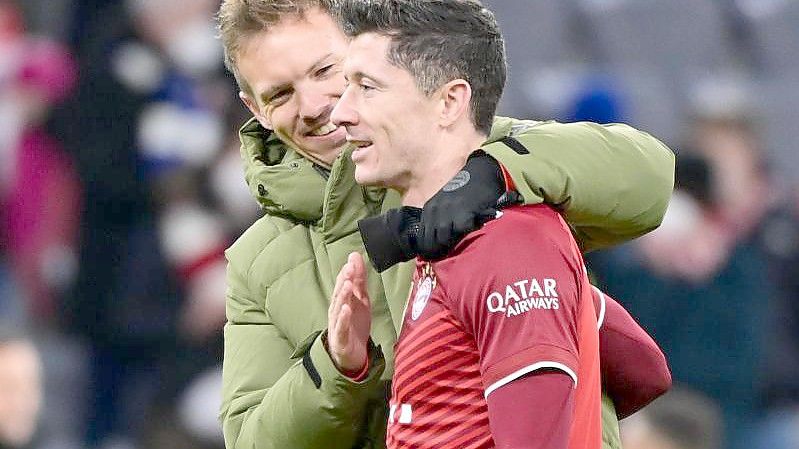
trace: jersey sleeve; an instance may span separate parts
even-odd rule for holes
[[[655,341],[618,302],[597,288],[593,287],[594,304],[600,318],[599,340],[602,379],[605,390],[614,401],[618,417],[622,419],[636,412],[670,389],[672,380],[670,371],[665,356]]]
[[[495,391],[487,400],[489,413],[489,422],[492,437],[497,448],[532,449],[566,449],[568,445],[575,406],[575,390],[571,379],[563,373],[556,371],[548,371],[524,376]],[[534,425],[519,425],[519,404],[534,404],[535,409],[547,412],[535,414]],[[531,418],[529,413],[520,415]]]
[[[548,206],[525,206],[507,210],[503,216],[485,226],[462,253],[451,261],[457,282],[444,286],[456,316],[474,337],[480,358],[480,367],[486,395],[522,376],[540,369],[556,369],[565,372],[577,383],[578,361],[577,321],[583,265],[567,227],[558,214]]]

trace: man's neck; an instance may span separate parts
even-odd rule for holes
[[[437,139],[438,145],[429,150],[428,157],[416,164],[407,189],[400,192],[402,196],[402,204],[406,206],[421,207],[434,195],[439,191],[463,168],[470,154],[480,147],[488,137],[472,129],[470,132],[462,133],[457,137],[444,135]]]

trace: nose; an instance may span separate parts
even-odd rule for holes
[[[332,122],[337,126],[349,126],[356,125],[358,121],[358,115],[353,105],[352,94],[352,86],[348,86],[334,107],[331,116]]]
[[[301,119],[308,123],[315,124],[322,120],[327,120],[325,116],[329,113],[333,105],[335,99],[320,92],[308,91],[299,95],[299,114]]]

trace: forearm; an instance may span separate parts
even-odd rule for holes
[[[666,146],[650,135],[625,125],[600,125],[586,122],[566,124],[551,122],[541,123],[514,121],[513,137],[523,148],[514,148],[500,141],[486,145],[482,148],[505,166],[526,203],[549,203],[563,210],[583,248],[589,250],[610,246],[639,236],[655,228],[660,224],[672,191],[674,175],[674,155]]]
[[[614,402],[620,420],[634,413],[667,391],[671,385],[671,376],[664,354],[655,342],[638,324],[623,307],[610,297],[605,296],[605,318],[600,333],[600,355],[602,370],[602,377],[605,389]]]

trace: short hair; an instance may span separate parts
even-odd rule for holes
[[[232,72],[240,89],[251,94],[250,88],[241,77],[237,67],[237,63],[241,47],[244,40],[260,32],[267,31],[281,21],[287,18],[302,18],[307,11],[317,9],[330,13],[331,0],[224,0],[220,6],[217,16],[217,26],[224,51],[224,62],[227,69]]]
[[[387,57],[390,63],[409,72],[414,78],[419,89],[428,96],[453,79],[463,79],[471,85],[472,95],[470,102],[472,121],[477,129],[489,135],[496,109],[504,87],[507,72],[504,42],[495,15],[477,0],[340,0],[333,11],[346,34],[352,38],[365,33],[374,32],[389,37],[391,41]]]

